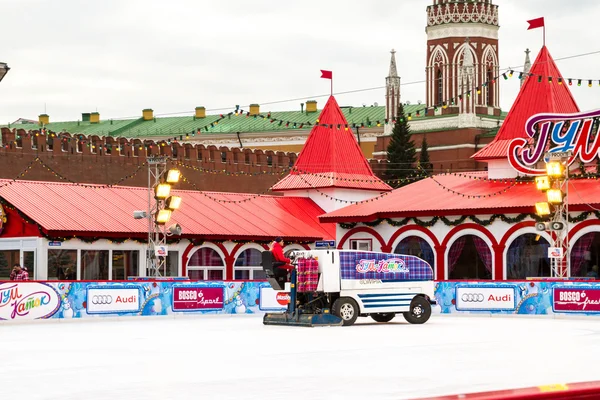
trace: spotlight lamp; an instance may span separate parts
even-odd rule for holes
[[[536,214],[540,216],[545,216],[550,215],[551,212],[549,203],[545,202],[537,202],[535,205],[536,210]]]
[[[168,171],[167,174],[166,182],[170,184],[174,184],[179,182],[180,178],[180,171],[177,169],[172,169]]]
[[[544,192],[550,189],[550,180],[548,176],[542,176],[540,177],[536,177],[535,180],[537,189]]]
[[[177,196],[171,196],[167,198],[166,203],[166,207],[172,211],[177,210],[180,208],[182,200],[181,197]]]
[[[156,224],[160,225],[164,225],[169,221],[171,217],[172,211],[167,209],[162,209],[164,210],[161,210],[156,213],[155,220]]]
[[[158,199],[165,199],[169,197],[171,188],[171,185],[167,184],[158,184],[155,189],[155,197]]]
[[[563,203],[563,194],[561,190],[557,189],[551,189],[546,192],[547,194],[548,203],[555,205],[559,205]]]
[[[554,178],[559,178],[563,176],[564,172],[564,168],[561,162],[557,161],[551,161],[546,164],[547,172],[548,176]]]

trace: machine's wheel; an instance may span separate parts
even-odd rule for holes
[[[427,299],[421,296],[415,296],[410,305],[410,311],[402,313],[404,317],[410,324],[422,324],[426,322],[430,318],[432,310],[431,311],[431,306]]]
[[[333,304],[332,309],[333,314],[339,317],[343,320],[343,326],[350,326],[355,322],[359,315],[359,308],[356,302],[351,298],[345,297],[337,299]]]
[[[377,322],[384,323],[391,321],[395,316],[395,314],[393,313],[378,313],[376,314],[371,314],[371,318]]]

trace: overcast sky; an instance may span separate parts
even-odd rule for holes
[[[320,78],[320,69],[334,70],[334,91],[339,92],[384,86],[389,64],[390,49],[396,48],[399,73],[403,79],[402,100],[414,103],[425,98],[426,8],[433,0],[302,0],[207,1],[199,0],[105,0],[93,2],[77,0],[0,0],[3,32],[0,39],[0,61],[7,62],[12,69],[0,84],[0,123],[12,122],[20,117],[36,119],[45,107],[52,121],[80,119],[82,112],[99,111],[102,119],[141,116],[142,108],[153,108],[156,115],[191,111],[197,106],[228,111],[238,104],[262,103],[261,111],[300,109],[300,102],[329,92],[329,82]],[[542,16],[546,18],[548,48],[555,59],[600,50],[598,20],[600,0],[494,0],[500,7],[500,67],[517,67],[523,64],[525,47],[532,49],[532,62],[542,45],[542,30],[527,31],[527,20]],[[594,88],[572,86],[573,93],[582,109],[600,108],[600,53],[595,55],[556,62],[565,77],[595,79]],[[384,104],[384,90],[380,89],[337,96],[341,105]],[[518,79],[501,82],[501,106],[507,111],[518,92]],[[264,103],[297,98],[305,99],[270,105]],[[325,98],[316,98],[322,105]]]

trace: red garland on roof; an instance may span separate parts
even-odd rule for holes
[[[291,173],[271,188],[276,191],[318,188],[327,188],[331,187],[383,191],[390,191],[391,187],[386,184],[374,175],[356,140],[351,129],[335,98],[331,96],[326,104],[319,117],[318,124],[314,126],[299,156]]]
[[[518,95],[494,140],[472,157],[478,161],[508,158],[508,144],[515,138],[528,138],[525,129],[526,122],[531,117],[540,113],[577,113],[579,109],[568,87],[547,48],[544,45],[530,70],[531,77],[527,77]],[[552,82],[546,79],[539,80],[538,76],[547,77],[553,77]]]

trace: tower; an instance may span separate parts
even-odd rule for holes
[[[456,1],[452,0],[433,0],[433,4],[427,7],[427,20],[426,101],[427,107],[437,107],[440,114],[456,114],[464,108],[460,96],[466,94],[461,92],[461,82],[464,86],[463,72],[467,71],[463,67],[466,51],[472,56],[472,86],[476,89],[471,95],[474,105],[474,114],[500,115],[500,105],[499,86],[496,80],[499,74],[499,61],[498,34],[499,28],[498,7],[489,0]]]
[[[385,133],[391,133],[393,126],[392,120],[394,120],[397,115],[400,102],[400,78],[398,75],[394,49],[391,50],[391,57],[388,77],[386,77],[386,119],[391,122],[385,125]]]

